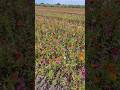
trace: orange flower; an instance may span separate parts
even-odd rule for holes
[[[116,65],[111,63],[107,65],[107,70],[109,73],[109,77],[110,75],[111,80],[115,81],[117,78],[117,71],[115,66]]]
[[[82,61],[85,59],[85,53],[84,52],[80,52],[79,57],[81,62]]]
[[[95,77],[94,79],[94,83],[99,83],[100,81],[100,77]]]

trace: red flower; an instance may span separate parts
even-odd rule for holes
[[[92,64],[92,67],[95,69],[99,68],[101,66],[98,64]]]
[[[21,52],[17,51],[15,54],[15,56],[17,60],[21,58],[22,56]]]

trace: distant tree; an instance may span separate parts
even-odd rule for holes
[[[44,3],[39,3],[42,5],[44,5]]]
[[[55,4],[58,5],[62,5],[59,3]]]

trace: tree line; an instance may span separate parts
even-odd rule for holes
[[[40,3],[41,4],[36,4],[36,6],[51,7],[58,7],[71,8],[84,8],[86,6],[82,5],[67,5],[58,3],[54,4],[50,4]]]

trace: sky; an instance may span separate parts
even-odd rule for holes
[[[39,4],[40,3],[45,3],[54,4],[58,3],[62,4],[66,4],[79,5],[85,5],[85,0],[35,0],[35,3]]]

